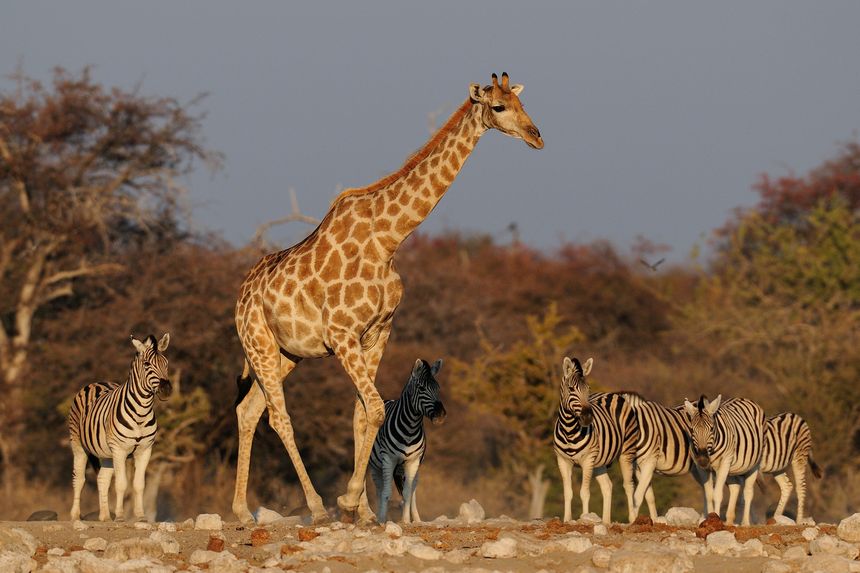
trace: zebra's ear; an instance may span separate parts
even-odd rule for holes
[[[421,359],[417,359],[414,365],[412,372],[412,376],[415,377],[420,376],[421,373],[424,367],[424,361]]]
[[[691,418],[696,414],[697,410],[696,406],[693,405],[689,400],[685,399],[684,404],[684,410],[688,417]]]
[[[434,362],[434,363],[431,367],[431,374],[435,377],[436,375],[440,370],[444,361],[441,358]]]
[[[569,357],[565,357],[563,363],[563,376],[564,380],[570,380],[574,373],[575,368],[573,363]]]
[[[593,365],[593,359],[591,356],[583,365],[583,375],[585,376],[589,375]]]
[[[719,407],[721,403],[721,395],[718,395],[714,400],[706,404],[705,409],[712,417],[715,414]]]
[[[130,338],[132,343],[137,351],[138,353],[142,353],[145,349],[146,347],[144,343],[136,339],[132,335]]]
[[[157,347],[159,352],[164,352],[167,348],[169,344],[170,338],[169,333],[165,333],[158,343]]]

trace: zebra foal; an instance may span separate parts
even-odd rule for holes
[[[403,523],[420,522],[415,491],[417,487],[419,467],[426,451],[426,442],[422,418],[427,417],[435,424],[441,424],[447,415],[444,406],[440,399],[440,388],[436,377],[442,365],[442,360],[437,360],[432,366],[420,359],[415,362],[410,378],[398,399],[385,401],[385,419],[376,437],[369,462],[369,468],[378,496],[378,522],[386,523],[388,504],[392,491],[392,481],[396,484],[403,500],[403,510],[402,519]]]
[[[133,454],[135,468],[132,486],[135,519],[144,520],[143,493],[145,473],[157,432],[157,423],[153,408],[155,396],[165,399],[170,393],[171,385],[168,376],[168,360],[162,355],[169,343],[169,334],[165,334],[158,342],[152,334],[142,342],[132,337],[131,341],[137,351],[130,368],[127,380],[123,383],[99,382],[89,384],[76,394],[69,415],[69,427],[73,461],[73,490],[74,494],[71,516],[72,521],[80,519],[80,495],[84,485],[86,466],[88,459],[98,472],[99,521],[110,520],[108,504],[108,489],[115,472],[116,497],[115,516],[116,521],[124,521],[123,500],[128,483],[126,472],[126,458]]]
[[[743,482],[744,510],[742,525],[750,525],[750,511],[755,481],[760,469],[763,448],[765,419],[763,409],[753,401],[742,398],[732,398],[723,402],[719,394],[715,400],[709,401],[702,395],[695,406],[685,399],[684,410],[689,419],[694,461],[702,469],[713,473],[713,508],[715,513],[720,514],[724,486],[729,476],[736,476]],[[729,502],[726,511],[726,520],[730,525],[735,521],[735,506]]]
[[[591,395],[586,377],[591,371],[593,359],[589,358],[583,366],[578,360],[565,357],[563,364],[563,375],[560,387],[560,403],[554,431],[554,448],[564,488],[564,521],[571,521],[572,485],[572,472],[574,463],[582,468],[580,495],[583,516],[589,511],[591,477],[593,473],[600,487],[603,503],[603,523],[610,523],[612,482],[607,472],[608,466],[618,458],[623,480],[623,484],[628,501],[629,518],[633,520],[633,468],[638,438],[638,427],[635,414],[623,394],[609,393],[599,393]]]

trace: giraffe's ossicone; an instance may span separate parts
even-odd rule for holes
[[[270,424],[279,435],[292,459],[315,522],[327,519],[327,512],[309,477],[298,452],[284,398],[283,380],[301,359],[336,355],[353,382],[358,394],[354,412],[355,466],[345,494],[338,498],[338,507],[350,517],[356,510],[363,521],[373,519],[364,492],[367,465],[376,434],[384,418],[383,402],[375,386],[376,372],[390,333],[393,315],[402,297],[402,283],[392,260],[398,247],[432,210],[450,186],[482,134],[491,128],[524,141],[536,150],[544,147],[542,137],[519,101],[522,85],[510,85],[507,74],[503,74],[500,83],[494,73],[491,86],[470,85],[468,98],[437,133],[397,171],[364,188],[346,190],[338,196],[318,227],[303,241],[285,250],[267,255],[254,266],[241,286],[236,309],[236,325],[246,358],[245,376],[255,376],[257,382],[241,386],[248,390],[237,405],[239,448],[233,510],[245,524],[253,520],[246,498],[251,446],[255,429],[264,409],[268,408]]]

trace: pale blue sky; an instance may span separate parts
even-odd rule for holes
[[[851,1],[587,2],[462,1],[406,2],[155,1],[137,2],[56,2],[11,0],[0,7],[0,89],[10,89],[9,75],[20,62],[29,75],[46,79],[54,65],[76,70],[90,64],[96,81],[130,87],[141,81],[144,93],[187,100],[207,91],[205,133],[208,144],[226,154],[225,170],[213,177],[201,174],[191,179],[195,223],[240,244],[252,237],[257,226],[289,212],[287,189],[295,186],[303,212],[320,217],[339,186],[361,186],[394,169],[428,137],[428,114],[443,108],[450,112],[465,99],[469,82],[489,83],[490,73],[508,71],[514,83],[524,83],[523,103],[544,136],[546,148],[539,152],[495,132],[484,137],[449,192],[421,228],[426,233],[450,228],[491,233],[506,241],[505,227],[516,220],[526,243],[550,250],[563,240],[584,241],[607,238],[626,251],[638,234],[673,246],[672,259],[683,260],[694,243],[728,217],[732,209],[756,201],[750,188],[759,173],[801,173],[830,156],[860,128],[860,3]],[[284,244],[298,240],[309,229],[296,223],[274,234]]]

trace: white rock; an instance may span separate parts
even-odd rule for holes
[[[666,513],[665,518],[668,525],[683,527],[696,526],[702,521],[702,519],[698,511],[692,508],[686,507],[671,507]]]
[[[406,553],[408,546],[407,541],[401,538],[389,539],[383,542],[382,549],[386,555],[397,556],[401,556]]]
[[[810,557],[802,563],[800,571],[804,573],[849,573],[851,570],[852,560],[837,555],[829,554],[818,554]]]
[[[10,551],[2,551],[0,554],[0,571],[7,573],[29,573],[36,570],[38,563],[27,555]]]
[[[75,564],[74,572],[97,573],[114,573],[119,570],[121,563],[117,561],[110,559],[99,558],[92,554],[87,552],[87,553],[80,555],[75,554],[74,558],[64,558]]]
[[[141,522],[135,522],[134,525],[134,529],[139,530],[151,530],[153,525],[148,522],[143,521]]]
[[[555,540],[554,542],[560,546],[565,550],[575,553],[581,553],[590,549],[593,545],[590,539],[575,533],[570,534]]]
[[[667,525],[668,521],[666,517],[664,516],[657,516],[655,520],[654,518],[654,523],[656,524]]]
[[[837,536],[844,541],[853,542],[860,542],[860,513],[854,513],[854,514],[841,520],[837,528]]]
[[[188,560],[188,562],[192,564],[197,565],[205,563],[209,563],[221,554],[217,552],[206,550],[198,549],[193,551]]]
[[[719,555],[723,555],[733,550],[738,549],[740,546],[732,532],[723,530],[714,532],[708,535],[706,539],[706,545],[710,553]]]
[[[484,543],[481,547],[479,552],[482,557],[489,558],[514,558],[517,554],[517,540],[510,537],[504,537],[496,541],[489,541]]]
[[[737,550],[737,555],[743,557],[758,557],[764,555],[764,545],[759,539],[753,538],[742,544]]]
[[[596,567],[603,568],[608,568],[610,563],[613,552],[608,548],[597,546],[592,553],[592,562]]]
[[[482,506],[474,498],[467,503],[462,503],[459,510],[458,519],[459,519],[468,523],[473,523],[482,521],[485,517],[485,512]]]
[[[51,524],[44,526],[42,530],[44,532],[48,532],[61,531],[65,529],[66,527],[65,525],[55,524]]]
[[[762,566],[761,573],[791,573],[794,569],[792,565],[783,561],[774,559],[768,559]]]
[[[408,553],[417,558],[425,560],[439,560],[443,556],[441,552],[427,545],[417,543],[412,545],[408,549]]]
[[[107,542],[104,538],[98,537],[95,537],[88,539],[84,542],[83,546],[86,550],[93,551],[104,551],[107,546]]]
[[[825,534],[818,537],[809,543],[810,554],[814,555],[822,553],[841,556],[852,560],[856,558],[860,552],[856,545],[852,544],[830,535]]]
[[[175,570],[174,568],[148,559],[133,559],[122,563],[114,570],[123,573],[169,573]]]
[[[108,544],[104,551],[104,558],[120,561],[143,558],[160,558],[164,553],[160,543],[147,538],[128,538]]]
[[[282,515],[276,511],[270,509],[263,506],[260,506],[254,514],[254,517],[256,524],[261,526],[271,524],[283,519]]]
[[[217,514],[199,514],[194,523],[194,529],[199,530],[221,530],[223,526],[221,516]]]
[[[806,527],[802,532],[802,536],[806,541],[811,541],[815,539],[819,536],[820,532],[819,527]]]
[[[463,548],[464,549],[457,549],[444,553],[443,558],[444,560],[454,564],[460,564],[464,563],[475,554],[475,550]]]
[[[162,549],[165,554],[178,554],[180,551],[180,544],[171,535],[164,531],[155,531],[148,538],[161,544]]]
[[[53,548],[48,549],[46,553],[50,556],[63,556],[65,552],[65,550],[61,548],[57,547],[53,547]]]
[[[792,519],[784,515],[774,516],[775,525],[784,526],[792,526],[797,525],[794,519]]]
[[[177,531],[176,523],[172,522],[158,522],[157,527],[158,531],[173,532]]]
[[[633,549],[629,549],[624,546],[612,554],[609,569],[610,573],[689,573],[694,571],[693,563],[690,557],[684,554],[669,550],[657,550],[644,551]]]
[[[88,525],[82,521],[78,520],[74,522],[72,526],[74,530],[79,531],[85,530],[89,528],[89,525]]]
[[[602,536],[608,535],[608,528],[602,522],[593,526],[593,535]]]
[[[384,532],[388,535],[396,537],[401,537],[403,532],[401,527],[397,524],[391,521],[388,521],[385,526]]]
[[[795,545],[788,548],[783,552],[782,557],[783,560],[792,560],[805,559],[808,555],[807,549],[804,547],[799,545]]]
[[[590,512],[580,516],[580,518],[576,521],[579,523],[593,525],[598,523],[602,523],[602,518],[595,513]]]
[[[180,524],[178,526],[185,530],[193,529],[195,525],[195,522],[193,518],[188,518]]]

